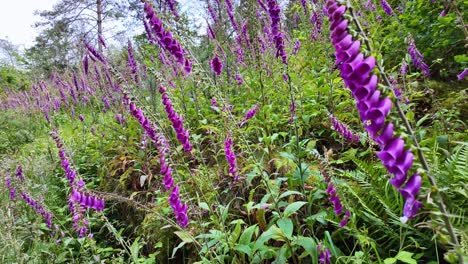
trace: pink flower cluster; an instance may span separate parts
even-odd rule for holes
[[[164,26],[162,25],[162,21],[158,18],[150,4],[148,2],[144,2],[144,10],[146,14],[146,18],[148,19],[152,29],[155,33],[157,39],[162,47],[173,55],[176,59],[179,64],[182,65],[186,73],[190,74],[192,69],[192,65],[188,58],[184,57],[188,54],[182,47],[177,40],[173,37],[171,32],[164,29]]]
[[[358,134],[355,134],[347,128],[346,124],[345,124],[341,122],[335,117],[333,115],[329,115],[329,117],[332,123],[333,127],[334,130],[348,141],[353,142],[353,141],[357,142],[359,141],[359,137]]]
[[[189,140],[189,134],[187,130],[183,126],[183,117],[176,113],[172,104],[171,100],[167,94],[167,90],[163,85],[158,89],[162,96],[162,102],[165,107],[165,110],[169,119],[170,120],[175,131],[177,140],[181,143],[183,147],[186,152],[191,152],[192,146]]]
[[[238,173],[237,172],[237,164],[236,157],[233,151],[233,143],[232,138],[230,134],[228,134],[225,140],[225,153],[226,159],[229,165],[229,173],[233,176],[235,181],[238,181],[239,177]]]

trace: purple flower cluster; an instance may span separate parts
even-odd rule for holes
[[[226,159],[229,165],[229,173],[233,176],[235,181],[238,181],[239,177],[237,171],[237,164],[236,157],[233,151],[233,142],[230,134],[228,134],[225,140],[225,153]]]
[[[331,177],[326,173],[322,172],[324,176],[324,181],[329,184],[328,185],[326,191],[326,193],[329,197],[330,202],[333,204],[335,215],[340,216],[342,212],[343,208],[341,201],[336,192],[336,189],[331,181]],[[340,223],[340,227],[344,227],[347,223],[350,217],[350,212],[346,211],[343,215]]]
[[[241,127],[245,126],[249,119],[253,118],[258,111],[260,106],[256,105],[247,111],[245,116],[243,120],[239,125],[239,127]]]
[[[221,75],[223,67],[223,65],[220,59],[216,53],[215,56],[211,61],[210,63],[211,69],[214,71],[217,76]]]
[[[235,31],[238,31],[238,26],[236,21],[235,20],[234,14],[233,7],[231,0],[226,0],[226,8],[228,16]]]
[[[186,52],[179,43],[172,35],[170,31],[165,30],[161,20],[157,17],[153,9],[149,3],[145,1],[144,6],[144,10],[146,13],[146,17],[149,21],[149,23],[156,34],[157,39],[158,39],[161,46],[172,54],[176,58],[178,63],[183,66],[186,73],[190,74],[192,69],[192,65],[190,61],[185,57]]]
[[[399,74],[404,77],[408,72],[408,65],[407,63],[403,61],[401,65],[399,70]]]
[[[18,166],[15,173],[15,177],[21,181],[22,182],[24,182],[25,178],[23,172],[22,166],[20,165],[18,165]]]
[[[214,23],[217,23],[218,21],[217,15],[216,14],[210,3],[208,3],[208,11]]]
[[[359,135],[354,133],[347,128],[346,124],[345,124],[341,122],[335,117],[331,115],[329,115],[329,117],[332,123],[333,127],[334,130],[344,138],[349,141],[352,142],[358,142],[359,140]]]
[[[379,144],[381,150],[377,155],[387,170],[395,176],[389,181],[395,188],[399,189],[405,182],[407,178],[408,172],[412,166],[414,156],[410,150],[405,149],[404,141],[394,133],[394,127],[392,123],[386,123],[386,118],[390,111],[392,106],[392,102],[389,97],[382,97],[380,92],[377,88],[378,78],[372,72],[375,66],[375,59],[371,56],[364,58],[363,54],[359,52],[360,44],[360,40],[352,40],[352,35],[347,32],[348,21],[342,17],[346,10],[346,6],[338,4],[335,0],[328,0],[326,4],[327,14],[331,22],[330,26],[332,42],[336,50],[336,63],[341,71],[341,76],[347,86],[348,86],[357,102],[357,106],[362,121],[371,138]],[[413,217],[422,204],[415,199],[419,188],[412,187],[407,190],[415,192],[404,196],[406,200],[403,212],[403,216],[407,219]],[[406,185],[410,187],[410,180]]]
[[[66,177],[71,187],[75,184],[76,176],[77,176],[76,171],[72,168],[64,149],[63,150],[63,145],[58,135],[54,130],[52,133],[51,131],[51,135],[53,139],[56,143],[56,146],[59,150],[59,156],[61,161],[61,165],[66,175]]]
[[[423,61],[424,57],[418,50],[414,40],[410,35],[409,40],[408,52],[413,62],[413,65],[421,70],[426,77],[430,76],[429,66],[425,63]]]
[[[158,142],[157,135],[156,131],[153,128],[151,124],[149,119],[144,115],[142,110],[139,108],[137,108],[135,103],[130,100],[127,94],[125,94],[123,100],[124,100],[124,104],[129,106],[130,113],[138,122],[145,131],[146,133],[154,143]]]
[[[91,208],[97,211],[102,211],[104,208],[105,203],[104,199],[101,199],[91,195],[87,194],[76,189],[72,189],[72,193],[70,199],[73,202],[79,203],[82,207],[89,208]]]
[[[284,46],[284,40],[282,32],[280,30],[280,8],[276,0],[267,0],[268,9],[269,15],[271,19],[271,31],[274,43],[275,46],[277,50],[276,54],[276,58],[281,57],[284,64],[287,64],[287,57],[286,52]]]
[[[301,45],[301,42],[298,40],[297,39],[293,48],[293,55],[297,55],[299,49]]]
[[[180,17],[177,11],[177,8],[176,7],[178,3],[176,2],[178,1],[172,0],[168,0],[166,1],[168,5],[168,6],[172,13],[176,18],[179,18]]]
[[[310,19],[311,22],[314,26],[312,30],[311,37],[314,41],[317,41],[319,35],[321,34],[323,21],[323,12],[318,11],[314,11]]]
[[[14,188],[11,181],[11,177],[7,176],[5,179],[6,186],[9,192],[10,200],[12,200],[13,201],[16,197],[16,188]]]
[[[243,84],[243,80],[241,75],[238,73],[236,73],[235,78],[237,82],[238,87],[239,86]]]
[[[332,257],[330,252],[328,248],[322,249],[321,245],[317,245],[317,251],[319,251],[320,252],[319,257],[319,262],[322,264],[327,264],[331,263],[331,257]]]
[[[169,203],[173,210],[175,214],[175,217],[180,226],[184,228],[187,227],[187,226],[189,222],[187,212],[187,204],[182,203],[179,197],[179,186],[175,185],[168,199]]]
[[[174,185],[174,180],[172,176],[172,170],[168,164],[166,160],[166,156],[169,151],[169,145],[167,141],[162,134],[156,132],[156,131],[151,124],[148,118],[145,117],[141,109],[137,108],[134,102],[131,101],[127,94],[124,94],[124,104],[129,106],[131,114],[137,119],[141,126],[145,129],[146,133],[155,144],[160,154],[160,172],[164,177],[163,182],[166,190],[170,190],[171,186],[173,189],[168,199],[171,206],[175,214],[175,217],[177,221],[182,227],[186,227],[188,224],[187,205],[182,203],[179,197],[179,189],[178,185]],[[165,90],[163,96],[163,98],[165,94]]]
[[[86,208],[78,203],[73,202],[69,199],[68,205],[69,209],[73,216],[72,217],[72,221],[73,223],[72,228],[79,234],[79,238],[81,238],[85,237],[86,233],[88,233],[88,227],[89,223],[85,218]]]
[[[76,180],[77,174],[75,170],[73,169],[63,148],[63,145],[55,129],[51,134],[52,138],[56,143],[56,145],[59,150],[59,156],[61,161],[61,165],[65,173],[72,190],[68,203],[69,205],[69,209],[73,216],[71,220],[75,223],[72,226],[79,235],[80,238],[85,236],[88,231],[87,227],[89,223],[85,218],[85,213],[87,208],[92,208],[100,211],[104,209],[104,200],[93,196],[86,195],[82,194],[85,189],[85,184],[82,179]],[[80,191],[80,195],[78,198],[77,192]],[[89,236],[93,236],[90,233]]]
[[[292,124],[296,118],[296,105],[295,100],[296,99],[292,98],[289,108],[290,114],[291,112],[291,117],[288,122],[290,124]]]
[[[116,121],[120,124],[123,125],[126,121],[122,114],[116,114],[115,117]]]
[[[86,41],[84,42],[86,49],[87,47],[88,52],[92,55],[91,57],[92,59],[96,59],[100,61],[104,64],[107,65],[107,62],[103,56],[97,51]]]
[[[21,193],[20,197],[25,201],[35,210],[37,214],[41,215],[45,219],[47,227],[50,229],[52,229],[52,214],[46,211],[43,205],[39,202],[30,197],[29,195],[23,192],[24,193]]]
[[[172,104],[171,100],[167,94],[167,89],[162,86],[158,89],[162,96],[162,102],[165,107],[165,110],[169,119],[170,120],[175,131],[177,140],[181,143],[183,147],[186,152],[191,152],[192,146],[189,140],[189,134],[187,130],[183,126],[183,117],[176,113]]]
[[[393,9],[392,8],[386,0],[382,0],[380,1],[382,8],[387,15],[392,16],[393,12]]]
[[[138,66],[134,56],[132,45],[130,41],[128,41],[128,45],[127,49],[128,55],[127,65],[130,69],[130,72],[133,74],[135,82],[138,83]]]
[[[468,74],[468,68],[465,68],[461,73],[457,75],[458,80],[463,80]]]
[[[86,75],[88,75],[89,69],[89,61],[88,57],[89,58],[87,54],[86,53],[83,59],[83,68]]]
[[[218,105],[217,101],[215,97],[213,97],[211,101],[211,104],[212,108],[219,106]]]

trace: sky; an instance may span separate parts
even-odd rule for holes
[[[53,5],[58,0],[0,0],[0,38],[4,39],[7,38],[10,42],[23,48],[32,46],[34,40],[38,33],[33,27],[34,23],[40,20],[39,16],[34,15],[34,10],[48,10],[52,9]]]
[[[40,21],[40,16],[34,15],[34,11],[39,10],[51,10],[54,4],[58,2],[58,0],[0,0],[0,39],[7,39],[15,45],[16,45],[21,49],[27,48],[32,46],[35,38],[38,34],[38,30],[33,27],[34,23]],[[194,16],[197,22],[203,21],[200,16],[200,5],[193,3],[198,1],[183,0],[179,0],[182,12],[186,13],[190,16]]]

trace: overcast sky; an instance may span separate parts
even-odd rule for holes
[[[21,48],[29,47],[33,45],[33,42],[38,33],[32,25],[40,20],[39,16],[34,15],[34,11],[39,10],[51,10],[54,4],[58,2],[58,0],[0,0],[0,38],[8,40]],[[194,18],[198,23],[202,22],[201,15],[205,11],[201,11],[198,1],[184,0],[178,0],[182,11],[187,13]]]
[[[14,45],[20,45],[31,46],[37,34],[36,30],[33,28],[33,24],[39,20],[39,17],[34,15],[34,10],[50,10],[53,6],[53,4],[58,0],[0,0],[0,38],[8,38]]]

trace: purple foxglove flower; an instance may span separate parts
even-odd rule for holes
[[[87,53],[84,57],[83,62],[83,68],[86,75],[88,75],[89,67],[89,63],[88,56]]]
[[[98,40],[101,45],[105,48],[107,48],[106,42],[105,41],[102,35],[100,33],[98,36]]]
[[[86,41],[84,43],[88,51],[92,56],[91,58],[94,58],[100,61],[104,64],[107,65],[107,62],[103,56],[97,51]]]
[[[146,20],[147,19],[143,19],[143,20],[145,31],[147,35],[148,39],[151,44],[155,44],[156,43],[156,39],[153,35],[151,31],[151,29]]]
[[[465,79],[468,74],[468,68],[466,68],[458,75],[457,76],[457,77],[459,81]]]
[[[15,177],[21,181],[22,182],[24,182],[25,178],[23,172],[22,166],[20,165],[19,164],[16,170]]]
[[[189,221],[188,219],[187,210],[187,206],[186,204],[182,204],[180,199],[179,196],[179,188],[177,184],[173,189],[169,197],[168,198],[169,203],[174,211],[175,217],[180,226],[184,228],[187,227]]]
[[[10,200],[12,200],[12,201],[16,199],[16,188],[12,188],[11,190],[10,188],[9,195]]]
[[[214,23],[217,23],[218,21],[218,20],[217,16],[215,12],[209,2],[208,4],[208,11]]]
[[[293,50],[293,55],[297,55],[297,53],[300,47],[301,43],[299,40],[296,40]]]
[[[359,140],[359,136],[350,131],[345,124],[341,122],[335,117],[331,115],[329,115],[329,117],[332,123],[333,127],[334,130],[344,138],[350,142],[357,141]]]
[[[294,99],[292,99],[289,108],[290,114],[291,112],[291,117],[289,121],[289,124],[292,124],[294,121],[296,117],[296,104]]]
[[[226,10],[229,18],[234,30],[237,31],[238,31],[238,26],[236,21],[235,20],[234,14],[233,7],[231,0],[227,0],[225,1],[226,5]]]
[[[391,7],[386,0],[382,0],[380,1],[382,8],[387,15],[392,16],[393,12],[392,8]]]
[[[387,97],[382,97],[381,92],[377,89],[378,77],[371,72],[375,66],[375,60],[372,56],[365,58],[363,54],[359,52],[360,44],[358,40],[353,40],[352,36],[346,32],[349,22],[342,17],[347,7],[334,0],[328,0],[325,6],[326,13],[330,20],[330,27],[332,43],[336,50],[336,64],[346,85],[351,91],[356,100],[356,104],[362,121],[371,138],[379,144],[381,149],[377,155],[387,170],[394,175],[390,182],[397,189],[401,187],[406,181],[408,172],[411,169],[414,157],[411,151],[405,149],[404,141],[400,138],[394,135],[394,126],[390,123],[386,123],[386,119],[392,107],[392,101]],[[410,43],[408,51],[412,59],[416,66],[422,69],[426,75],[429,71],[428,66],[422,63],[422,56],[417,50],[413,40],[410,36]],[[420,208],[420,203],[411,197],[407,199],[404,211],[404,217],[408,218],[413,215]],[[341,206],[335,196],[336,191],[332,188],[327,190],[334,207],[335,211],[340,211]]]
[[[179,18],[180,17],[177,11],[177,10],[176,6],[178,5],[177,1],[173,0],[166,0],[166,4],[167,3],[169,8],[174,16],[177,18]]]
[[[429,69],[428,65],[423,62],[424,57],[418,50],[415,43],[414,39],[410,36],[409,35],[408,42],[409,40],[408,52],[413,62],[414,66],[422,70],[423,74],[427,77],[431,76],[430,75]]]
[[[233,146],[233,142],[230,134],[228,134],[225,140],[225,153],[226,159],[229,165],[229,173],[234,177],[234,181],[238,181],[239,177],[237,171],[237,164],[236,157],[234,153],[232,148]]]
[[[130,69],[130,70],[134,77],[135,82],[138,83],[139,79],[138,78],[138,66],[134,56],[133,49],[130,41],[128,41],[128,45],[127,49],[128,55],[128,59],[127,64]]]
[[[22,192],[24,193],[21,193],[20,198],[22,199],[35,210],[37,214],[42,216],[46,221],[46,224],[48,228],[52,230],[52,220],[51,222],[52,215],[48,212],[46,210],[43,204],[37,201],[32,198],[26,193]]]
[[[243,84],[243,80],[241,75],[238,73],[236,73],[235,78],[237,82],[238,87],[239,86]]]
[[[339,227],[343,227],[346,226],[350,217],[350,212],[348,211],[346,211],[342,220],[341,221],[339,225],[341,226]]]
[[[322,264],[330,264],[331,262],[331,254],[329,250],[327,248],[323,249],[318,244],[317,249],[319,252],[320,250],[319,257],[319,262]]]
[[[260,106],[256,105],[255,106],[247,111],[245,116],[243,120],[239,125],[239,127],[241,127],[245,126],[245,125],[249,119],[253,118],[258,111]]]
[[[439,13],[439,17],[445,17],[446,16],[448,12],[448,8],[444,8],[440,14]]]
[[[318,11],[314,11],[310,19],[311,22],[314,26],[311,34],[311,38],[315,41],[317,41],[319,35],[321,34],[323,21],[323,13]]]
[[[284,43],[283,34],[280,30],[280,7],[277,2],[276,0],[267,0],[268,10],[271,21],[271,32],[274,44],[277,50],[276,54],[276,58],[281,57],[282,59],[283,64],[287,64],[287,57],[286,52],[284,47]]]
[[[223,67],[223,65],[217,54],[216,54],[214,58],[210,61],[211,68],[215,73],[217,76],[221,75]]]
[[[171,32],[164,29],[162,22],[155,13],[153,9],[149,3],[145,1],[144,5],[144,9],[145,13],[150,25],[154,32],[159,44],[163,48],[175,57],[177,61],[183,68],[186,73],[190,74],[192,67],[191,63],[186,56],[187,52],[183,49],[179,42],[173,37]]]

